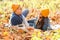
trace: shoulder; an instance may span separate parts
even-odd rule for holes
[[[17,20],[17,16],[13,16],[12,15],[11,20]]]
[[[13,19],[17,18],[17,15],[13,14],[15,13],[12,13],[11,18],[15,18]]]

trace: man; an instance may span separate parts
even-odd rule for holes
[[[29,11],[28,9],[27,11],[27,9],[22,12],[22,9],[20,5],[14,4],[13,3],[12,8],[13,12],[10,20],[11,20],[11,25],[15,25],[13,26],[17,25],[22,24],[22,23],[24,19],[23,17],[26,17]]]

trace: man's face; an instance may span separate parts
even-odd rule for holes
[[[22,8],[20,7],[14,12],[18,15],[21,15],[22,13]]]

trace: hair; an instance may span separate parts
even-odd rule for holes
[[[44,24],[44,17],[41,17],[41,19],[39,18],[36,25],[38,29],[42,29],[42,28]]]

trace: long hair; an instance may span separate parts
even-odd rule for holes
[[[36,25],[37,27],[37,29],[42,29],[42,28],[44,24],[44,17],[40,17],[42,18],[38,18],[40,19],[38,20]]]

